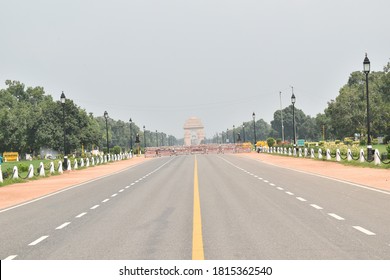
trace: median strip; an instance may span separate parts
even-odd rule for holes
[[[204,252],[203,245],[202,228],[201,217],[200,200],[199,193],[198,174],[197,159],[195,155],[194,172],[194,193],[193,216],[193,226],[192,259],[195,260],[204,260]]]

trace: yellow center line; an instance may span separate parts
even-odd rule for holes
[[[198,176],[197,159],[195,155],[194,172],[194,193],[193,216],[193,231],[192,254],[192,260],[204,260],[203,240],[202,233],[201,213],[200,206],[199,189],[198,180]]]

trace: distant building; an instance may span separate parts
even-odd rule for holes
[[[201,144],[205,137],[204,131],[204,127],[200,119],[195,117],[190,117],[185,123],[183,129],[184,127],[184,145],[186,146],[197,145]]]

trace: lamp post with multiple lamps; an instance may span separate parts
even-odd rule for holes
[[[293,106],[293,146],[295,150],[296,148],[296,141],[295,124],[295,106],[296,98],[294,94],[295,93],[292,93],[291,100],[291,102]]]
[[[256,151],[256,142],[257,144],[256,137],[256,124],[255,119],[255,115],[254,111],[252,115],[253,119],[253,123],[254,135],[254,145]]]
[[[108,119],[109,117],[107,111],[105,111],[104,114],[104,116],[106,124],[106,136],[107,144],[106,142],[107,146],[107,154],[109,154],[109,147],[108,132]]]
[[[132,148],[133,150],[132,145],[132,120],[130,117],[129,121],[130,127],[130,151],[132,154]]]
[[[235,144],[235,125],[233,125],[233,133],[232,131],[233,135],[233,144]]]
[[[64,158],[66,155],[66,138],[65,121],[65,106],[66,98],[64,93],[62,90],[62,93],[60,97],[61,105],[62,103],[63,115],[63,142],[64,154]]]
[[[366,88],[367,108],[367,157],[368,161],[371,161],[372,159],[372,147],[371,142],[370,123],[370,117],[369,98],[369,94],[368,79],[368,75],[370,72],[370,62],[367,56],[367,52],[365,55],[365,57],[363,63],[363,71],[366,77]]]

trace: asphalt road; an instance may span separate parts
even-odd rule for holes
[[[194,258],[221,259],[390,259],[390,194],[304,173],[268,165],[255,160],[231,155],[193,155],[156,159],[134,167],[123,172],[78,186],[29,204],[6,211],[0,211],[0,259],[91,259],[190,259]]]

